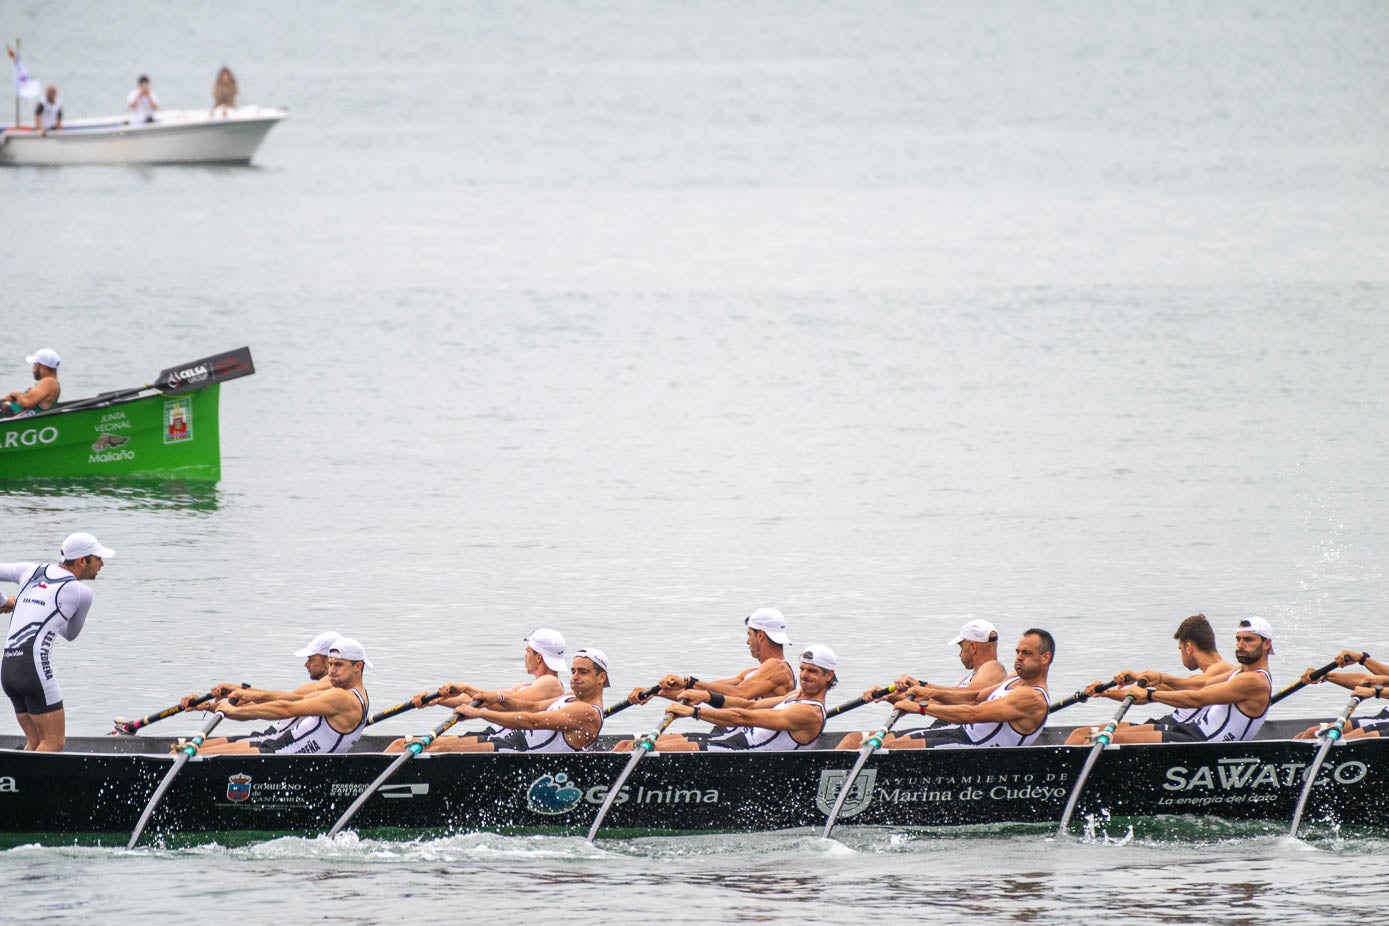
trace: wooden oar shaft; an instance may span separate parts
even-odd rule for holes
[[[853,700],[840,704],[826,712],[826,719],[854,710],[897,691],[896,683],[876,689],[869,693],[867,698],[862,696]]]
[[[127,845],[127,849],[133,849],[151,817],[153,812],[179,772],[196,753],[206,739],[207,735],[216,727],[225,716],[218,711],[201,730],[180,750],[180,754],[157,788],[141,815]]]
[[[634,768],[652,748],[659,737],[677,717],[674,713],[667,711],[658,729],[642,737],[633,744],[633,752],[622,772],[610,788],[588,832],[586,839],[589,843],[593,842],[608,812]]]
[[[1089,700],[1093,696],[1082,689],[1077,691],[1072,695],[1049,706],[1049,714]],[[1111,681],[1097,686],[1095,692],[1097,694],[1115,687],[1118,683]]]
[[[1093,745],[1071,791],[1056,833],[1058,837],[1065,835],[1071,818],[1078,803],[1084,784],[1103,749],[1108,746],[1121,719],[1136,700],[1133,695],[1128,695],[1123,700],[1118,710],[1101,731],[1095,736]]]
[[[407,701],[377,713],[367,719],[366,724],[371,725],[406,712],[417,708],[412,701]],[[442,690],[435,690],[423,699],[423,704],[428,704],[442,697]]]
[[[1352,696],[1346,707],[1335,721],[1319,732],[1322,742],[1312,762],[1305,771],[1305,779],[1291,823],[1290,836],[1297,837],[1306,804],[1318,773],[1330,749],[1342,735],[1342,728],[1361,701],[1358,696]]]
[[[1307,686],[1308,682],[1299,681],[1282,689],[1270,698],[1270,706]],[[1319,680],[1341,666],[1334,660],[1324,666],[1312,672],[1310,678],[1313,681]]]

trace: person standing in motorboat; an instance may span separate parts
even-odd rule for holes
[[[231,71],[227,67],[223,67],[219,72],[213,86],[214,103],[210,115],[225,118],[236,108],[237,83]]]
[[[142,75],[138,78],[137,87],[128,96],[127,105],[132,114],[129,120],[131,124],[142,124],[155,122],[154,112],[159,108],[158,96],[150,89],[150,78],[146,75]]]
[[[58,401],[61,390],[57,375],[61,360],[57,352],[50,348],[44,348],[25,358],[27,363],[31,364],[35,384],[23,391],[13,391],[0,398],[0,418],[32,416],[51,409]]]
[[[36,104],[34,128],[39,131],[41,135],[47,135],[49,131],[62,129],[62,122],[63,112],[56,85],[48,85],[43,98]]]

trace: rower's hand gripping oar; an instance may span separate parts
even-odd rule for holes
[[[367,719],[366,724],[371,725],[398,715],[405,712],[416,709],[416,705],[411,701],[407,701],[377,713]],[[422,698],[422,704],[427,705],[443,696],[442,690],[436,690]]]
[[[604,720],[634,705],[634,701],[624,700],[617,704],[604,710],[603,714]],[[660,685],[654,685],[638,693],[643,702],[648,699],[655,696],[660,690]]]
[[[823,831],[822,838],[829,838],[842,808],[869,756],[882,745],[888,733],[905,712],[899,705],[886,724],[869,736],[860,749],[856,762],[842,784]],[[883,696],[874,691],[875,698]]]
[[[216,712],[200,731],[180,749],[180,753],[145,807],[127,844],[127,849],[133,849],[151,817],[153,812],[179,772],[197,752],[209,734],[225,716],[220,712]]]
[[[875,689],[864,696],[842,703],[826,711],[826,719],[831,718],[866,705],[897,691],[897,685],[893,683],[881,688]]]
[[[373,795],[405,764],[429,747],[436,739],[464,718],[455,713],[427,734],[407,744],[401,755],[389,766],[360,794],[340,817],[326,835],[330,838],[336,837],[367,801]],[[474,698],[471,702],[471,706],[476,707],[481,706],[482,700]]]
[[[114,720],[114,729],[106,735],[136,735],[140,729],[151,724],[175,715],[188,709],[202,704],[215,698],[214,692],[208,692],[191,701],[187,707],[176,705],[136,720],[128,720],[119,717]],[[249,683],[241,683],[241,689],[247,689],[251,687]]]
[[[609,790],[589,830],[586,838],[587,842],[592,843],[606,816],[628,778],[638,763],[654,746],[655,742],[677,717],[674,713],[667,711],[658,729],[644,735],[634,745],[632,754],[623,770]]]
[[[1290,835],[1296,838],[1308,798],[1317,775],[1332,745],[1343,736],[1342,729],[1361,701],[1360,696],[1352,696],[1345,708],[1335,721],[1317,733],[1323,740],[1312,762],[1305,771],[1305,781],[1296,806],[1291,825]]]
[[[1083,689],[1077,691],[1072,695],[1048,706],[1048,713],[1052,713],[1089,700],[1093,695]],[[1097,694],[1115,687],[1118,682],[1110,681],[1097,685],[1094,694]]]
[[[1078,776],[1072,789],[1056,832],[1057,837],[1065,835],[1071,818],[1078,803],[1084,784],[1103,749],[1110,744],[1120,721],[1137,699],[1131,694],[1125,696],[1117,712],[1093,738],[1093,745]]]
[[[1299,681],[1288,686],[1271,696],[1269,703],[1270,707],[1275,703],[1302,689],[1309,682]],[[1312,672],[1310,676],[1310,681],[1318,681],[1332,671],[1341,667],[1339,662],[1335,660]]]

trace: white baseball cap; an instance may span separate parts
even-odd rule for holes
[[[60,549],[61,561],[69,561],[92,555],[96,555],[104,560],[111,558],[114,554],[113,550],[102,545],[93,534],[83,532],[79,532],[69,535],[63,542]]]
[[[335,631],[325,631],[314,638],[306,646],[294,652],[294,656],[305,657],[316,655],[328,656],[330,649],[342,636]]]
[[[800,661],[814,665],[833,672],[837,669],[837,658],[833,651],[826,644],[811,644],[800,654]]]
[[[575,658],[583,657],[589,659],[596,666],[606,674],[609,674],[608,681],[605,682],[604,687],[611,687],[608,658],[602,651],[594,648],[581,648],[575,652]]]
[[[1270,641],[1269,654],[1273,656],[1274,650],[1272,646],[1273,632],[1271,626],[1268,621],[1260,617],[1254,616],[1240,621],[1239,625],[1236,629],[1236,634],[1243,632],[1250,632],[1258,635]]]
[[[754,611],[745,620],[745,625],[752,629],[762,630],[774,642],[784,645],[789,645],[791,641],[787,633],[787,624],[784,617],[780,611],[774,608],[764,607]]]
[[[61,363],[61,359],[57,352],[50,348],[44,348],[38,350],[32,355],[26,357],[26,363],[33,364],[37,363],[47,367],[56,369]]]
[[[965,623],[957,636],[950,640],[947,646],[954,646],[966,640],[977,642],[988,642],[997,640],[997,631],[995,626],[987,620],[977,619]]]
[[[328,656],[355,662],[362,662],[368,667],[373,667],[372,662],[367,658],[364,648],[360,642],[350,638],[342,637],[332,644],[328,651]]]
[[[565,658],[566,645],[564,638],[559,632],[549,628],[538,628],[524,640],[526,645],[540,655],[547,666],[557,672],[567,672],[568,668]]]

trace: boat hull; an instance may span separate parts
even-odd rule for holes
[[[0,164],[46,166],[114,164],[249,163],[268,132],[286,115],[284,111],[251,107],[226,118],[210,118],[206,112],[174,111],[161,115],[159,122],[134,125],[115,119],[77,121],[45,135],[29,130],[6,130],[0,137]]]
[[[475,754],[425,755],[408,764],[361,809],[351,826],[361,831],[397,834],[520,830],[582,835],[629,757],[625,754],[598,752],[573,755]],[[795,752],[652,754],[639,763],[605,821],[604,835],[822,828],[855,751],[816,750]],[[966,827],[1006,824],[1056,824],[1087,751],[1084,747],[1041,746],[1010,749],[939,749],[879,753],[870,760],[839,818],[839,826]],[[1078,814],[1136,818],[1182,815],[1288,823],[1316,742],[1269,740],[1248,743],[1126,746],[1105,751],[1087,782]],[[338,756],[212,756],[189,762],[154,814],[149,832],[174,841],[196,841],[212,834],[322,834],[394,757],[370,751]],[[42,754],[0,751],[0,843],[91,841],[122,845],[173,759],[169,755],[100,753]],[[1313,789],[1306,819],[1354,826],[1389,827],[1389,744],[1361,739],[1334,748]],[[366,745],[379,750],[385,738]]]
[[[0,419],[0,480],[19,479],[150,476],[197,481],[216,481],[220,478],[219,383],[180,396],[147,395],[96,407],[53,412],[29,418]]]

